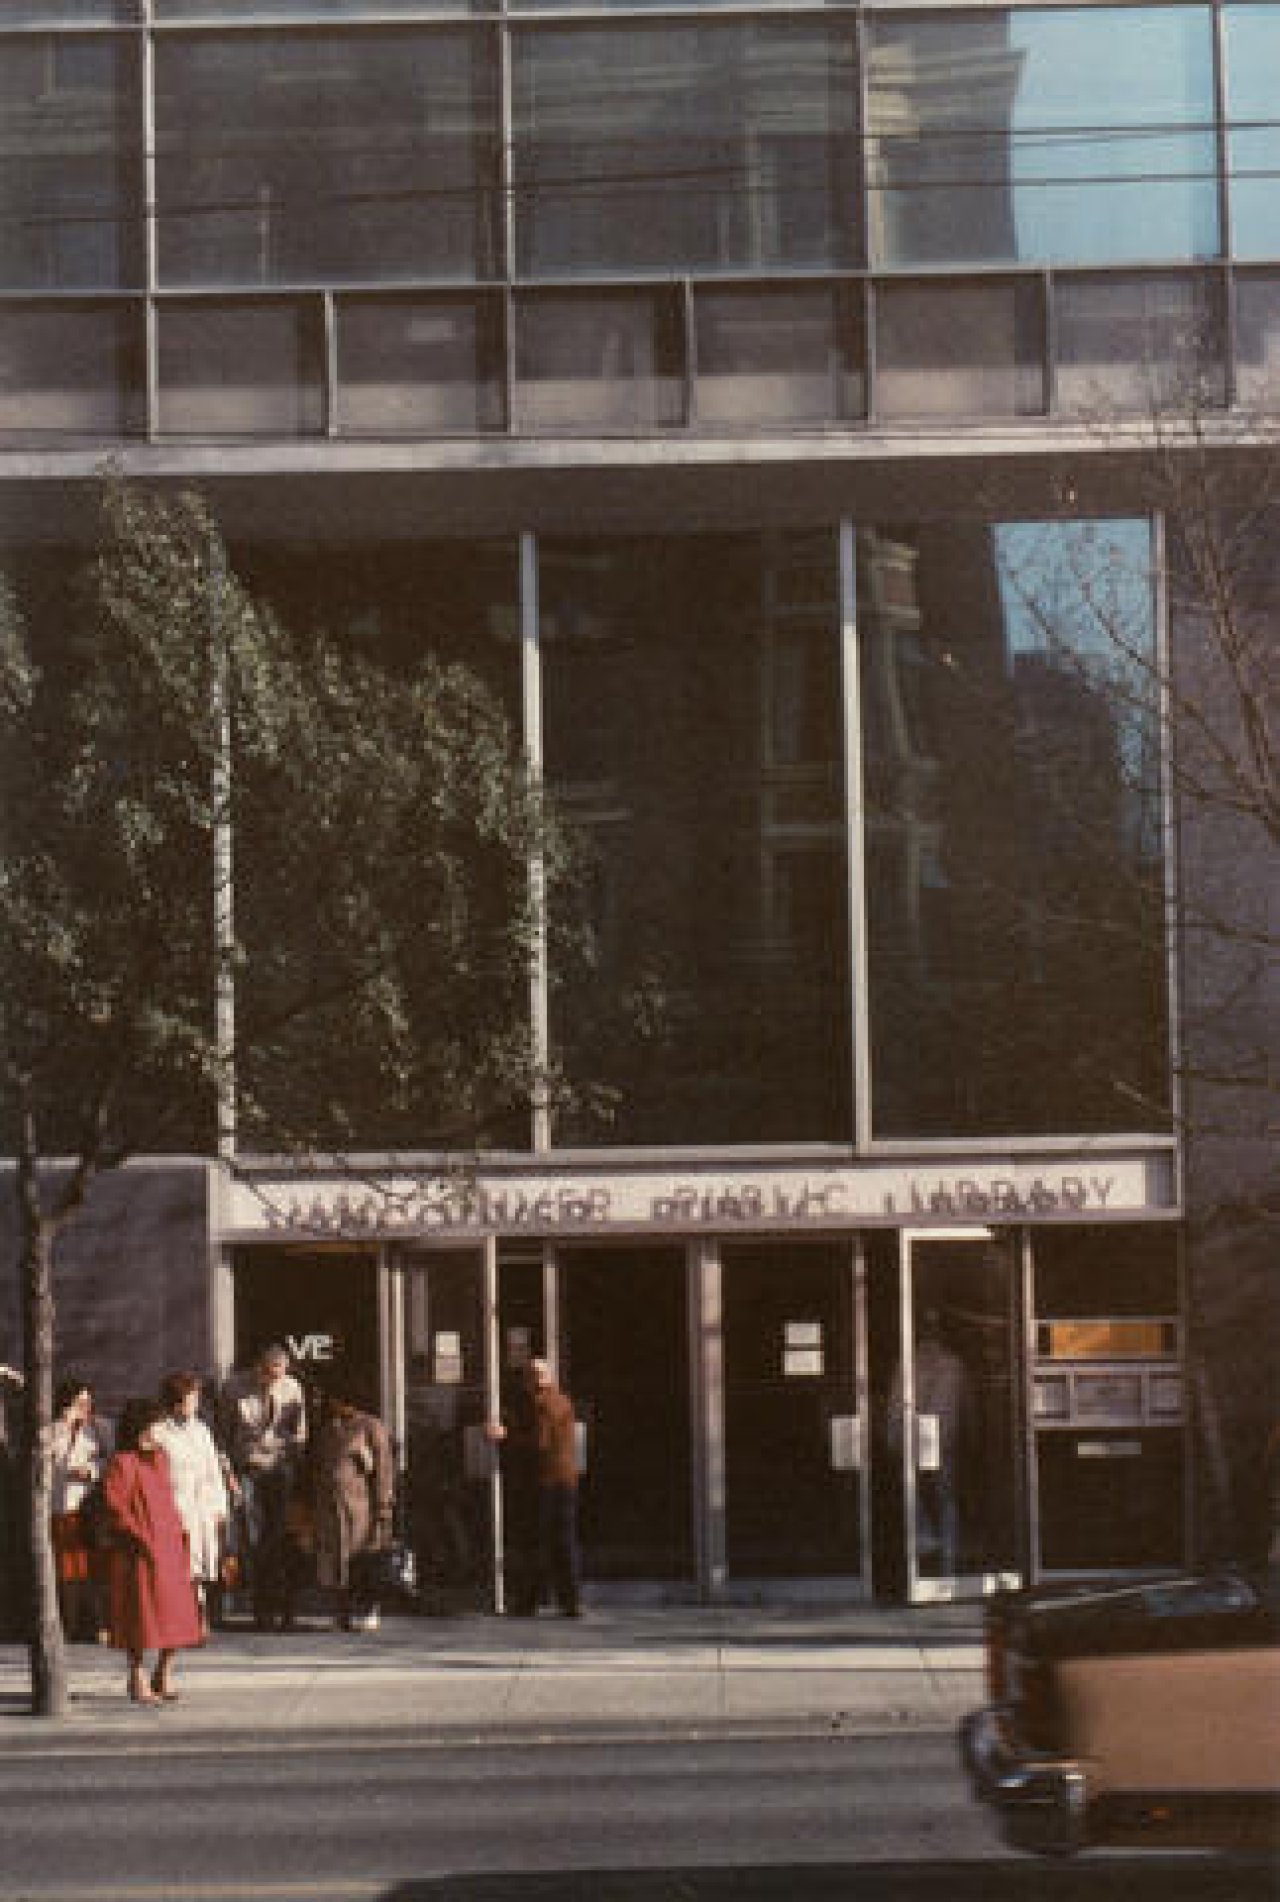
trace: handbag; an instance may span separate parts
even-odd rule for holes
[[[352,1555],[349,1565],[349,1578],[352,1589],[359,1595],[385,1605],[397,1602],[410,1605],[416,1601],[418,1585],[416,1553],[411,1545],[399,1538],[394,1538],[384,1545],[366,1549]]]

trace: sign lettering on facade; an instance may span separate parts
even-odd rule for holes
[[[305,1236],[450,1238],[515,1233],[555,1236],[645,1232],[746,1232],[886,1226],[921,1227],[1176,1213],[1171,1154],[1158,1150],[1046,1167],[1044,1162],[1002,1157],[999,1163],[927,1170],[872,1160],[822,1170],[793,1166],[766,1170],[690,1169],[687,1173],[623,1168],[590,1175],[456,1171],[360,1180],[352,1175],[245,1176],[226,1185],[224,1233],[231,1235],[295,1234]]]

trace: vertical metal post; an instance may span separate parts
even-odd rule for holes
[[[407,1418],[405,1377],[405,1275],[389,1245],[383,1244],[378,1251],[377,1273],[381,1370],[381,1414],[393,1441],[397,1466],[405,1460],[407,1440]]]
[[[872,1460],[873,1432],[867,1321],[868,1283],[866,1237],[860,1234],[853,1240],[851,1264],[853,1283],[852,1323],[853,1331],[854,1401],[858,1440],[858,1466],[857,1471],[860,1562],[859,1570],[863,1593],[869,1598],[874,1591],[872,1491],[874,1477]]]
[[[483,1297],[484,1371],[487,1419],[497,1421],[501,1410],[497,1239],[493,1233],[484,1239],[482,1265]],[[505,1557],[502,1489],[499,1463],[495,1457],[489,1479],[490,1508],[493,1566],[492,1595],[494,1612],[500,1614],[505,1610]]]
[[[718,1244],[708,1240],[692,1243],[688,1254],[690,1351],[689,1356],[692,1383],[694,1536],[698,1593],[703,1602],[716,1603],[724,1599],[727,1585],[726,1480],[723,1333],[722,1267]]]

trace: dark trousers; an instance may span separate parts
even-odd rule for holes
[[[560,1611],[575,1615],[579,1607],[579,1565],[576,1488],[571,1485],[541,1485],[538,1492],[538,1538],[536,1603],[541,1602],[551,1590]]]
[[[292,1477],[286,1468],[247,1475],[243,1480],[250,1545],[250,1578],[255,1619],[261,1623],[291,1617],[294,1586],[292,1556],[289,1544],[287,1519]]]

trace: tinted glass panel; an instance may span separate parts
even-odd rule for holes
[[[306,834],[241,826],[236,838],[237,928],[245,949],[237,990],[245,1142],[293,1126],[299,1102],[310,1117],[333,1100],[334,1057],[340,1048],[343,1098],[352,1122],[334,1116],[333,1140],[349,1150],[434,1148],[468,1127],[467,1088],[483,1098],[492,1081],[491,1025],[510,1023],[513,1005],[505,972],[485,957],[491,920],[507,901],[505,887],[477,876],[468,886],[468,915],[475,924],[476,959],[464,970],[434,940],[430,913],[448,903],[449,866],[425,866],[396,889],[395,901],[420,927],[395,967],[409,994],[414,1045],[429,1054],[415,1073],[411,1105],[388,1072],[384,1041],[369,1035],[351,987],[350,945],[358,926],[327,902],[328,892],[312,889]],[[508,710],[518,705],[517,568],[510,543],[461,540],[446,544],[408,539],[421,523],[421,511],[402,519],[404,540],[233,548],[232,566],[259,598],[267,600],[302,643],[317,629],[393,674],[414,672],[427,652],[443,661],[460,660],[492,686]],[[507,1117],[494,1112],[487,1125],[497,1146],[528,1147],[528,1116],[517,1106]]]
[[[157,108],[160,274],[168,284],[240,284],[397,279],[484,273],[490,259],[496,150],[491,52],[485,40],[459,30],[350,36],[269,34],[222,38],[162,38],[157,45]]]
[[[1241,402],[1259,407],[1274,408],[1280,405],[1280,272],[1257,272],[1240,276],[1237,280],[1236,365],[1238,391]]]
[[[683,387],[676,308],[665,294],[625,293],[592,297],[524,296],[516,305],[516,426],[526,430],[601,427],[653,428],[678,423],[683,417]]]
[[[1225,9],[1227,97],[1231,183],[1232,248],[1237,257],[1280,257],[1280,114],[1280,4],[1231,5]]]
[[[861,416],[864,408],[863,346],[860,302],[843,288],[822,285],[790,288],[698,288],[695,297],[697,372],[696,416],[699,423],[732,425],[764,422],[798,424]]]
[[[0,309],[0,431],[24,435],[61,434],[114,437],[140,429],[144,420],[141,368],[142,317],[139,310],[123,307],[21,305]]]
[[[0,288],[106,288],[138,283],[140,267],[140,118],[134,46],[110,37],[67,36],[14,37],[0,46],[0,134],[5,158],[0,181]]]
[[[158,330],[160,428],[167,433],[216,436],[292,435],[316,432],[323,424],[321,341],[317,308],[284,303],[268,304],[168,306],[160,311]]]
[[[82,23],[105,24],[136,21],[139,17],[140,0],[0,0],[0,26],[27,25],[47,27]]]
[[[1035,414],[1044,409],[1043,324],[1041,292],[1037,283],[978,283],[956,287],[937,282],[924,285],[882,285],[876,291],[875,413],[886,418]]]
[[[668,22],[661,25],[559,29],[517,34],[514,44],[516,243],[519,268],[527,274],[844,263],[854,256],[853,211],[856,174],[854,58],[850,34],[807,22],[696,25]]]
[[[1217,249],[1212,43],[1206,7],[1167,7],[1007,11],[891,18],[872,23],[869,60],[871,235],[873,260],[887,265],[1025,259],[1093,262],[1202,257]]]
[[[873,1124],[878,1135],[899,1137],[1135,1129],[1161,1123],[1167,1082],[1156,705],[1149,537],[1144,523],[955,524],[861,532],[858,571],[866,782]]]
[[[338,412],[340,428],[357,432],[416,434],[493,429],[503,424],[500,315],[495,306],[469,299],[342,300],[337,310]]]
[[[367,19],[372,12],[382,19],[400,15],[455,14],[496,10],[497,0],[151,0],[155,19],[161,22],[197,22],[213,24],[232,21],[343,20]]]
[[[1057,279],[1054,292],[1057,353],[1057,402],[1060,409],[1105,413],[1115,409],[1151,411],[1221,405],[1224,399],[1221,295],[1218,280],[1187,274],[1147,274],[1133,277],[1107,276]]]
[[[595,981],[553,996],[553,1047],[574,1077],[617,1091],[609,1122],[561,1122],[559,1140],[674,1143],[837,1138],[849,1135],[849,981],[836,547],[833,536],[753,536],[543,544],[541,582],[546,768],[585,836],[596,954]]]

